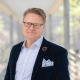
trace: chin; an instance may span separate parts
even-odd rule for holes
[[[37,37],[30,36],[32,37],[28,36],[30,37],[27,37],[27,39],[35,39]]]

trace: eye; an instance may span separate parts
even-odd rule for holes
[[[41,26],[38,24],[34,24],[34,26]]]
[[[31,23],[27,23],[25,24],[31,25]]]
[[[30,23],[25,22],[24,24],[27,26],[28,25],[30,25]]]
[[[25,26],[29,27],[27,26],[31,26],[31,23],[27,22],[26,21]]]

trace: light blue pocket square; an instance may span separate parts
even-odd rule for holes
[[[42,67],[47,67],[54,66],[54,62],[52,60],[51,62],[49,58],[48,60],[43,59],[42,63]]]

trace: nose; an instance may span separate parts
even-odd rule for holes
[[[32,31],[34,29],[34,25],[31,25],[30,28]]]

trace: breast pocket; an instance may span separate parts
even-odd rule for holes
[[[42,67],[40,68],[40,72],[45,73],[53,72],[52,71],[54,67],[52,66],[48,66],[50,67]]]
[[[38,76],[39,79],[37,80],[50,80],[51,78],[52,73],[54,69],[54,67],[52,66],[48,67],[42,67],[39,69]]]

